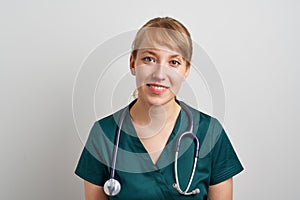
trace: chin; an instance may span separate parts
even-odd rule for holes
[[[146,102],[150,105],[159,106],[165,105],[166,104],[176,99],[174,98],[176,97],[170,97],[166,98],[160,97],[148,97],[150,98],[146,98],[145,101]]]

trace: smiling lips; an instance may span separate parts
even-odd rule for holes
[[[170,87],[162,86],[164,85],[154,84],[146,84],[149,90],[153,93],[158,95],[163,93]]]

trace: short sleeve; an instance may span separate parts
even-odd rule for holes
[[[214,130],[214,134],[218,134],[217,140],[212,150],[212,161],[211,178],[210,185],[214,185],[224,181],[234,176],[239,173],[243,170],[243,166],[239,160],[237,155],[228,137],[228,136],[220,123],[216,120],[215,121]]]
[[[103,186],[106,180],[108,180],[108,170],[106,165],[101,162],[99,157],[98,154],[99,150],[98,149],[97,144],[100,144],[95,140],[99,139],[99,130],[100,132],[99,126],[97,121],[93,126],[91,130],[86,144],[81,154],[79,161],[75,170],[75,174],[82,178],[83,179],[91,183],[101,186]]]

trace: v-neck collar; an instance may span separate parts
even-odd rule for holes
[[[124,126],[122,135],[123,134],[127,134],[126,135],[130,141],[128,141],[133,148],[134,152],[135,153],[142,153],[145,160],[147,162],[155,168],[158,169],[165,167],[170,164],[174,161],[175,154],[176,136],[180,133],[184,132],[185,131],[187,127],[187,122],[183,119],[188,119],[184,111],[183,113],[182,108],[181,108],[176,120],[176,122],[167,142],[156,163],[153,163],[153,162],[150,156],[142,143],[138,137],[130,116],[131,115],[127,115],[124,120],[123,126]],[[127,108],[124,109],[130,109],[136,101],[136,100],[132,102],[131,102]]]

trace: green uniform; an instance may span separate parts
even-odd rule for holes
[[[160,199],[208,199],[207,195],[209,186],[219,183],[241,172],[243,168],[224,130],[221,125],[216,119],[211,117],[188,106],[193,115],[194,127],[194,132],[198,137],[200,144],[199,158],[197,162],[197,166],[191,186],[188,192],[196,188],[200,188],[200,193],[195,195],[188,196],[184,196],[178,193],[172,186],[175,182],[174,167],[174,163],[176,144],[176,138],[187,129],[188,123],[188,119],[186,113],[181,109],[175,125],[167,143],[156,164],[154,164],[138,137],[131,121],[130,116],[126,116],[122,127],[117,157],[115,177],[121,184],[121,190],[119,194],[109,199],[151,200]],[[103,186],[106,180],[110,179],[110,168],[113,152],[114,143],[118,122],[123,109],[96,122],[92,128],[76,169],[75,173],[82,178],[96,185]],[[190,177],[194,160],[194,144],[191,138],[183,138],[180,149],[178,161],[178,176],[181,189],[185,190]],[[129,107],[133,106],[133,102]]]

